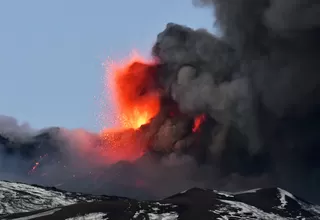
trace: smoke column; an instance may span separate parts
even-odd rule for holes
[[[211,144],[210,148],[212,160],[226,176],[236,174],[247,178],[266,175],[268,184],[283,187],[299,195],[319,200],[320,191],[318,187],[320,181],[319,164],[319,122],[320,82],[319,47],[320,3],[311,1],[225,0],[194,1],[195,6],[212,7],[216,22],[221,32],[221,36],[214,36],[203,30],[195,30],[175,24],[168,24],[165,30],[158,35],[153,51],[154,56],[167,65],[173,76],[164,79],[173,99],[179,104],[180,110],[189,115],[207,114],[217,121],[221,128]],[[239,181],[230,181],[236,186],[240,186]]]

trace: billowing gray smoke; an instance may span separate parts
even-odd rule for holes
[[[320,145],[320,88],[319,40],[320,34],[320,4],[315,0],[205,0],[194,2],[199,6],[212,7],[221,36],[215,36],[202,29],[197,30],[171,23],[158,36],[152,52],[158,62],[156,79],[161,86],[161,91],[165,98],[160,112],[150,124],[143,127],[139,132],[151,137],[149,152],[133,163],[123,162],[107,165],[99,153],[100,140],[98,136],[84,131],[70,131],[63,129],[50,129],[39,132],[33,131],[26,127],[29,132],[13,132],[15,127],[6,125],[11,131],[0,135],[0,178],[56,186],[67,190],[150,198],[165,196],[190,187],[197,186],[231,191],[258,187],[279,186],[308,199],[320,202]],[[199,132],[191,132],[193,118],[204,114],[206,118]],[[177,105],[178,109],[172,116],[172,108]]]
[[[195,30],[175,24],[168,24],[165,30],[158,35],[157,42],[153,49],[153,53],[162,63],[166,64],[172,74],[164,77],[163,82],[172,97],[179,105],[181,111],[190,115],[206,113],[219,123],[220,131],[215,131],[210,149],[215,164],[227,175],[237,173],[247,176],[267,174],[270,183],[281,186],[302,195],[319,200],[320,168],[319,156],[320,150],[319,128],[320,86],[319,44],[320,30],[320,2],[313,0],[276,1],[268,0],[202,0],[193,2],[199,6],[207,6],[212,8],[222,35],[218,37],[210,34],[204,30]],[[234,135],[234,131],[239,131],[241,135]]]

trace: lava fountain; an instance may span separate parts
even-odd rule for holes
[[[116,116],[114,119],[118,127],[104,129],[101,133],[102,138],[104,141],[103,148],[107,157],[109,162],[116,162],[121,160],[132,161],[138,159],[144,152],[146,145],[138,139],[139,132],[135,132],[143,125],[146,124],[159,112],[160,106],[160,97],[159,92],[156,87],[157,81],[155,78],[156,73],[155,62],[146,60],[135,51],[128,60],[119,63],[113,62],[108,62],[106,82],[106,92],[111,95],[111,99],[116,109]]]
[[[110,75],[111,76],[108,83],[111,93],[114,98],[114,103],[117,109],[118,119],[122,128],[130,128],[137,129],[146,123],[159,112],[160,104],[159,94],[155,89],[156,82],[155,78],[156,70],[153,68],[154,62],[146,60],[136,52],[134,52],[129,60],[121,64],[111,63],[109,68],[111,72]]]

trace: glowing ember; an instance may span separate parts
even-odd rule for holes
[[[29,172],[29,173],[34,172],[40,163],[38,162],[35,163],[35,164]]]
[[[41,161],[47,156],[49,155],[47,154],[46,154],[42,156],[41,155],[39,161],[35,162],[35,164],[34,165],[28,173],[30,174],[36,171],[37,167],[40,165],[40,161]]]
[[[118,130],[111,129],[107,129],[102,132],[101,137],[103,141],[103,148],[102,155],[104,155],[108,163],[115,163],[122,160],[127,161],[133,161],[139,158],[143,155],[144,151],[144,144],[140,142],[136,132],[132,129]]]
[[[155,74],[154,63],[147,61],[136,53],[135,52],[127,62],[115,63],[113,62],[109,63],[107,72],[108,80],[106,85],[108,92],[111,91],[112,101],[116,108],[116,117],[115,119],[119,125],[119,127],[115,129],[104,129],[102,133],[103,140],[109,145],[105,149],[108,160],[115,162],[121,160],[135,160],[143,155],[143,148],[142,143],[138,141],[135,132],[129,132],[130,129],[135,130],[146,124],[159,112],[160,106],[160,101],[159,94],[155,88],[156,83],[154,79]]]
[[[192,131],[195,132],[199,131],[200,126],[203,122],[205,119],[205,115],[201,115],[197,117],[196,117],[194,121],[194,125],[193,126]]]

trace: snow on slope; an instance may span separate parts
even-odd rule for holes
[[[37,218],[49,216],[62,209],[58,208],[56,208],[54,209],[49,210],[34,214],[30,215],[29,215],[25,217],[12,218],[12,220],[29,220]],[[3,219],[6,220],[6,219],[7,218]]]
[[[108,218],[107,219],[107,214],[105,213],[91,213],[83,216],[79,216],[65,219],[68,220],[107,220]]]
[[[12,220],[53,219],[73,220],[132,219],[168,220],[185,219],[197,219],[200,215],[202,220],[209,219],[230,220],[230,219],[289,220],[293,219],[300,220],[320,220],[320,210],[319,206],[314,205],[298,198],[286,191],[277,188],[263,189],[259,189],[237,193],[220,192],[213,190],[195,188],[177,194],[162,200],[156,201],[140,201],[118,197],[100,196],[93,196],[77,193],[64,192],[53,188],[48,188],[20,183],[15,183],[0,181],[0,219]]]
[[[300,200],[290,193],[282,189],[278,188],[277,188],[279,192],[281,204],[281,205],[277,207],[284,210],[288,203],[287,199],[289,198],[296,201],[302,208],[311,212],[318,214],[320,214],[320,207],[319,205],[309,204],[305,202]]]
[[[73,198],[69,198],[61,192],[55,191],[51,191],[38,187],[20,183],[15,183],[0,181],[0,201],[1,199],[0,208],[0,214],[16,213],[36,210],[56,207],[70,205],[75,203],[79,200]]]
[[[286,220],[289,218],[285,218],[280,216],[273,213],[269,213],[265,212],[258,208],[241,202],[224,200],[219,200],[222,202],[228,204],[228,205],[221,208],[221,209],[212,210],[210,211],[214,213],[220,215],[222,219],[227,219],[231,218],[236,219],[246,218],[246,217],[250,216],[250,219],[254,219],[275,220]]]
[[[83,201],[87,202],[98,201],[109,199],[112,197],[104,196],[95,196],[78,193],[65,192],[54,188],[43,187],[34,185],[30,185],[22,183],[17,183],[5,181],[0,181],[0,216],[13,213],[28,212],[42,209],[46,209],[58,207],[66,206],[77,203]]]

